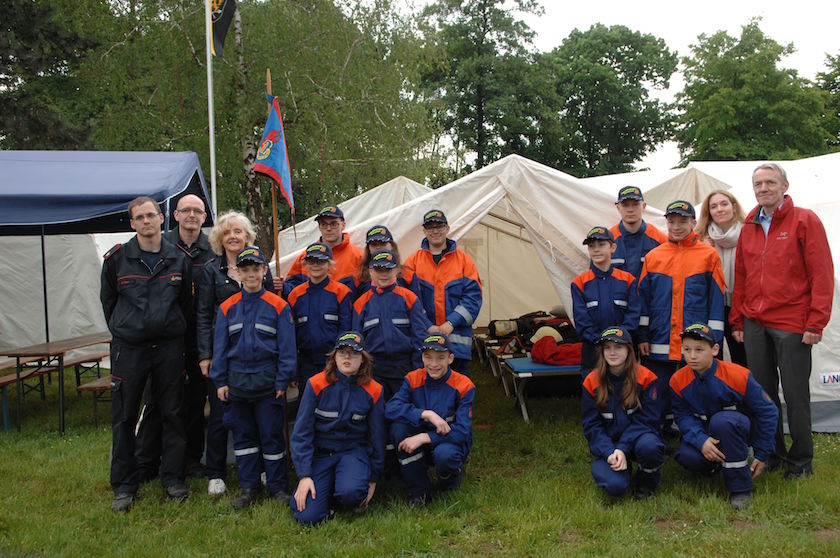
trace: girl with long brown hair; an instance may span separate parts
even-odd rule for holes
[[[365,350],[361,333],[349,331],[339,336],[328,357],[325,369],[308,380],[304,388],[291,441],[291,450],[296,471],[300,480],[289,506],[298,522],[312,524],[324,521],[334,507],[365,509],[374,493],[377,481],[383,469],[385,449],[384,400],[382,386],[372,379],[372,358]]]
[[[599,358],[597,366],[584,379],[582,393],[582,418],[583,430],[593,457],[591,471],[597,485],[613,497],[622,496],[630,487],[631,461],[638,461],[638,471],[635,476],[635,498],[642,499],[649,497],[659,484],[661,467],[664,462],[664,445],[659,431],[661,387],[655,375],[648,369],[637,362],[630,333],[622,327],[612,327],[603,331],[598,342]]]

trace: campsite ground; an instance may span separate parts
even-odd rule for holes
[[[591,480],[588,455],[579,424],[579,402],[574,386],[531,400],[532,423],[525,424],[494,379],[474,364],[473,376],[478,386],[475,410],[475,441],[465,484],[457,493],[441,497],[421,511],[410,511],[402,505],[400,484],[392,480],[379,488],[369,513],[358,517],[346,512],[319,528],[299,527],[280,503],[264,502],[242,513],[231,509],[229,497],[217,502],[206,496],[206,480],[190,479],[191,498],[183,504],[167,502],[158,483],[144,485],[130,515],[110,512],[111,491],[108,484],[109,404],[100,406],[100,428],[92,426],[92,406],[89,396],[77,398],[68,382],[67,436],[60,438],[56,431],[56,388],[50,385],[45,403],[33,395],[24,402],[23,432],[0,433],[0,555],[90,556],[109,555],[207,555],[384,556],[391,555],[654,556],[667,555],[690,556],[837,556],[840,545],[840,496],[835,480],[840,476],[840,436],[816,435],[815,477],[795,482],[784,482],[781,471],[759,478],[751,508],[743,513],[730,510],[720,478],[710,480],[692,478],[670,459],[666,462],[662,487],[654,497],[641,503],[628,498],[612,501],[598,491]]]

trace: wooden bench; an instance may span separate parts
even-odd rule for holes
[[[40,365],[43,359],[33,358],[21,358],[20,363],[23,367],[20,374],[20,379],[22,386],[21,395],[24,400],[27,393],[37,390],[41,396],[41,400],[45,400],[45,392],[43,378],[46,374],[50,381],[52,373],[58,370],[57,365]],[[101,374],[100,365],[102,359],[111,355],[108,350],[77,355],[64,361],[64,368],[74,367],[77,389],[81,383],[81,375],[86,374],[95,374],[98,380]],[[0,398],[2,398],[2,411],[5,431],[10,430],[10,420],[7,387],[16,383],[17,379],[17,373],[13,373],[0,377]],[[16,360],[10,359],[12,369],[16,366]],[[26,382],[37,378],[38,382],[34,384]]]
[[[84,392],[88,392],[92,393],[93,399],[94,421],[94,425],[98,427],[98,403],[111,401],[110,395],[111,391],[111,375],[98,378],[94,380],[77,386],[77,391],[80,396]]]

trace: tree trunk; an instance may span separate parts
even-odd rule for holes
[[[241,191],[245,198],[247,215],[253,224],[257,235],[257,244],[265,254],[273,254],[274,246],[272,227],[269,216],[264,210],[260,193],[260,179],[254,169],[257,146],[253,137],[253,123],[249,121],[247,107],[247,69],[244,59],[244,47],[242,39],[242,31],[241,12],[236,10],[234,20],[234,37],[237,49],[237,79],[236,96],[239,113],[241,135],[241,147],[244,183],[240,182]]]

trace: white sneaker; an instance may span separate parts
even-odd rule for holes
[[[263,486],[267,486],[267,481],[266,472],[263,471],[261,474],[261,483]]]
[[[211,496],[219,496],[223,495],[226,491],[226,485],[223,479],[218,478],[214,478],[209,480],[208,487],[208,494]]]

